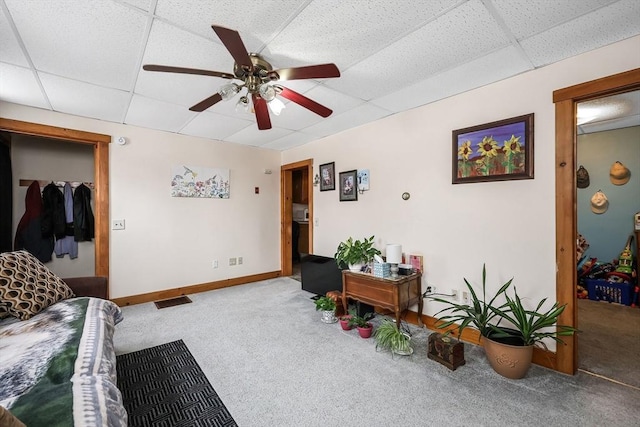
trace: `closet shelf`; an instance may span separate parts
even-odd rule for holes
[[[63,188],[66,182],[69,182],[73,190],[81,184],[83,184],[93,190],[94,188],[94,183],[90,182],[74,181],[65,181],[45,180],[23,179],[19,179],[19,186],[23,187],[27,187],[31,185],[34,181],[38,181],[41,188],[43,188],[47,185],[53,182],[57,187]]]

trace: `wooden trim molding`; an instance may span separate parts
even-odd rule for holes
[[[197,293],[234,286],[280,277],[280,270],[258,274],[227,279],[218,281],[210,282],[159,291],[113,299],[111,300],[119,306],[126,306],[144,303],[171,298],[184,295]]]
[[[94,146],[94,205],[95,235],[95,275],[109,277],[109,145],[111,141],[111,136],[89,132],[9,119],[0,117],[0,130],[14,133],[37,136],[54,140],[61,140]]]
[[[281,200],[280,198],[281,212],[281,272],[282,276],[290,276],[293,271],[291,255],[292,251],[292,226],[293,214],[292,210],[293,196],[293,170],[307,168],[308,172],[308,206],[310,218],[313,218],[313,159],[308,159],[281,166],[281,178],[280,182],[281,188]],[[313,227],[309,226],[309,253],[313,253]]]
[[[556,211],[556,258],[557,266],[556,289],[556,298],[559,305],[567,305],[558,320],[559,324],[578,327],[576,292],[577,275],[575,255],[576,251],[577,222],[576,163],[577,152],[576,114],[578,102],[640,89],[640,68],[554,91],[553,96],[556,118],[555,165]],[[574,375],[578,368],[578,348],[579,334],[564,338],[566,345],[558,345],[552,364],[552,368],[564,373]]]

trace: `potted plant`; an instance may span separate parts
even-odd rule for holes
[[[351,236],[345,241],[339,243],[334,257],[339,267],[347,266],[352,271],[360,271],[363,265],[372,261],[375,255],[380,255],[382,252],[373,246],[374,242],[374,238],[373,234],[370,238],[361,240],[354,240]]]
[[[540,311],[548,298],[543,298],[532,311],[525,309],[515,287],[513,299],[505,292],[506,303],[504,307],[491,307],[492,311],[503,320],[507,321],[513,325],[513,329],[491,325],[489,334],[483,338],[483,346],[488,359],[494,370],[507,378],[518,379],[525,376],[531,364],[534,346],[539,345],[547,349],[544,339],[549,338],[554,340],[558,343],[566,345],[558,336],[570,336],[577,332],[575,328],[564,325],[557,325],[557,319],[564,310],[567,304],[559,306],[557,302],[549,309],[545,311]]]
[[[370,338],[373,328],[372,324],[368,321],[373,317],[373,313],[366,313],[363,317],[356,314],[353,314],[349,322],[350,327],[356,326],[359,334],[363,338]]]
[[[556,324],[558,316],[562,313],[565,307],[555,303],[552,308],[544,312],[539,311],[546,302],[546,298],[540,301],[535,310],[528,310],[523,307],[521,300],[514,288],[514,298],[506,293],[514,278],[504,284],[490,300],[486,303],[486,268],[483,264],[482,283],[482,300],[478,297],[473,288],[465,278],[464,280],[471,296],[471,304],[459,304],[453,301],[432,297],[433,300],[449,305],[435,315],[445,312],[452,313],[440,318],[439,328],[448,328],[457,323],[459,337],[464,328],[471,325],[479,330],[481,337],[481,342],[490,363],[494,370],[505,377],[516,379],[524,377],[531,364],[534,345],[539,344],[544,346],[543,339],[550,338],[564,344],[558,337],[570,335],[577,331],[574,328],[557,324],[555,330],[546,329]],[[496,301],[502,294],[506,302],[500,304]],[[510,322],[510,326],[500,325],[503,320]]]
[[[335,315],[336,308],[336,304],[334,300],[326,296],[320,296],[315,302],[316,310],[322,312],[321,321],[325,323],[334,323],[338,320]]]
[[[392,354],[405,355],[411,355],[413,352],[409,335],[399,330],[395,322],[387,319],[385,319],[376,329],[374,336],[376,340],[376,349],[383,349],[390,350]]]
[[[350,330],[354,327],[350,324],[350,321],[353,316],[353,315],[350,311],[350,313],[339,317],[339,323],[343,330]]]
[[[497,298],[506,292],[512,282],[513,278],[505,283],[487,303],[486,300],[486,266],[483,264],[482,277],[482,298],[479,298],[475,291],[466,278],[463,278],[469,292],[471,304],[459,304],[455,301],[434,297],[430,297],[432,300],[449,305],[435,314],[436,317],[442,313],[450,312],[450,314],[440,317],[438,327],[441,328],[449,328],[453,325],[458,325],[458,337],[460,338],[463,329],[468,326],[473,326],[480,332],[481,336],[487,336],[491,331],[490,325],[492,320],[499,315],[490,308],[496,305]],[[504,308],[506,303],[497,307]]]

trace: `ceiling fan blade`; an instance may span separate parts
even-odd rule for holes
[[[215,93],[215,94],[209,97],[189,108],[189,110],[197,112],[201,112],[207,109],[218,102],[222,100],[222,96],[218,93]]]
[[[252,94],[253,104],[255,112],[257,122],[259,130],[264,130],[271,129],[271,123],[267,104],[265,100],[258,95],[254,93]]]
[[[243,69],[247,71],[253,71],[253,64],[250,58],[247,50],[238,32],[221,26],[212,25],[212,28],[234,59],[237,64]]]
[[[207,70],[189,68],[170,66],[147,64],[143,65],[143,69],[147,71],[164,72],[176,73],[189,74],[211,76],[215,77],[219,77],[229,79],[233,79],[236,77],[229,73]]]
[[[283,97],[302,106],[319,115],[326,118],[332,114],[332,110],[290,89],[282,87],[282,91],[280,93]]]
[[[278,80],[273,78],[273,73],[276,73],[280,80],[312,79],[321,78],[329,78],[340,77],[340,72],[335,64],[331,63],[323,64],[309,66],[280,69],[270,72],[270,78],[273,80]]]

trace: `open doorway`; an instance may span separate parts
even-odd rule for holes
[[[111,141],[111,137],[107,135],[57,127],[9,119],[0,117],[0,131],[19,134],[29,135],[46,138],[53,143],[60,141],[79,143],[93,146],[95,195],[94,196],[95,208],[94,212],[95,228],[95,275],[109,277],[109,161],[108,146]]]
[[[577,297],[576,289],[577,277],[576,261],[577,239],[577,194],[576,171],[578,167],[576,156],[577,126],[576,120],[577,104],[580,102],[640,89],[640,69],[634,69],[626,72],[589,82],[554,91],[553,96],[556,113],[556,252],[557,267],[556,296],[559,305],[566,304],[566,308],[559,319],[559,324],[578,326]],[[556,360],[552,364],[554,369],[569,374],[575,374],[578,368],[578,346],[579,334],[564,338],[565,345],[557,346]]]
[[[282,276],[292,276],[300,277],[300,266],[303,256],[313,253],[313,161],[309,159],[281,166],[281,262]]]
[[[580,238],[578,267],[577,322],[580,331],[578,353],[578,370],[640,389],[640,361],[637,356],[640,352],[640,311],[635,290],[638,265],[633,262],[633,255],[637,256],[637,247],[634,217],[640,210],[640,151],[640,91],[636,90],[577,103],[577,127],[576,156],[579,167],[577,174],[577,227]],[[611,336],[616,336],[616,345],[611,345]]]

